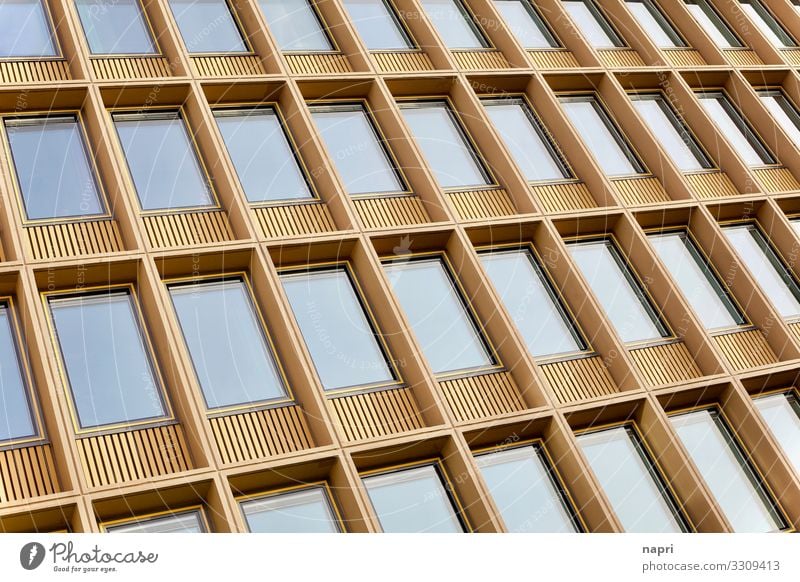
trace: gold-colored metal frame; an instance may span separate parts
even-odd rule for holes
[[[87,53],[90,59],[134,58],[143,58],[141,59],[164,57],[163,51],[158,41],[158,37],[152,24],[148,14],[141,0],[134,0],[147,28],[150,39],[155,49],[155,53],[108,53],[96,54],[91,51],[89,40],[79,12],[74,1],[70,3],[74,10],[76,19],[81,30],[86,43]]]
[[[277,40],[273,34],[267,17],[259,5],[259,11],[263,17],[268,31],[273,40],[277,51],[285,55],[331,54],[343,54],[343,53],[332,33],[332,27],[330,27],[322,14],[316,6],[316,0],[303,0],[309,7],[313,14],[316,18],[322,32],[333,48],[328,50],[320,51],[297,50],[283,51],[278,44]]]
[[[47,21],[49,34],[56,54],[40,57],[32,56],[4,57],[0,58],[4,62],[37,62],[61,60],[65,60],[60,44],[57,32],[58,28],[52,16],[47,0],[38,0],[39,4],[43,7],[44,14]]]
[[[257,492],[239,495],[235,496],[235,500],[243,519],[249,530],[249,527],[242,503],[249,501],[258,500],[314,489],[321,489],[324,493],[328,504],[332,512],[337,525],[341,533],[347,533],[347,528],[341,512],[339,508],[332,490],[327,480],[321,480],[301,484],[282,487],[277,489],[261,490]]]
[[[100,532],[107,533],[111,533],[107,530],[116,526],[132,524],[137,524],[151,520],[169,516],[170,517],[177,517],[186,514],[195,513],[199,516],[201,525],[204,530],[202,533],[212,533],[203,504],[195,504],[182,507],[176,510],[164,510],[146,513],[140,516],[122,518],[99,522]]]
[[[175,23],[174,29],[180,38],[187,55],[191,58],[196,57],[219,56],[223,57],[232,56],[255,56],[255,53],[249,40],[249,36],[234,7],[231,0],[222,0],[226,5],[242,42],[247,51],[241,52],[190,52],[176,19],[169,0],[166,0],[167,7],[171,16]]]

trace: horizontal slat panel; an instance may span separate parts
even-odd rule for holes
[[[778,362],[776,357],[760,330],[749,330],[745,331],[714,336],[715,342],[729,364],[737,371],[745,370]]]
[[[673,66],[679,67],[684,66],[705,66],[706,63],[702,56],[697,50],[691,49],[663,49],[662,51],[667,62]]]
[[[228,415],[209,419],[213,434],[224,464],[229,464],[280,455],[311,448],[315,445],[301,408],[295,405]]]
[[[548,69],[571,68],[578,67],[579,64],[573,53],[567,50],[527,50],[529,56],[537,68]]]
[[[365,227],[369,229],[424,224],[430,221],[422,202],[417,196],[403,196],[401,197],[367,198],[354,199],[353,201],[359,216]]]
[[[594,356],[544,364],[541,369],[560,404],[575,402],[617,393],[617,388],[601,358]]]
[[[754,174],[765,190],[770,193],[787,192],[800,190],[800,184],[793,175],[787,168],[779,167],[781,168],[769,168],[752,170]]]
[[[759,56],[753,51],[749,49],[735,50],[737,49],[725,49],[723,52],[731,65],[736,66],[756,66],[763,65],[763,63]]]
[[[264,236],[268,238],[273,238],[330,232],[336,231],[336,227],[332,217],[324,203],[316,202],[315,203],[253,208],[253,212]]]
[[[169,77],[171,73],[169,63],[164,57],[150,57],[148,58],[92,58],[90,61],[95,78],[99,80],[112,80]]]
[[[70,223],[51,224],[31,226],[25,228],[31,254],[34,259],[49,259],[103,253],[117,252],[123,250],[123,246],[117,223],[112,220],[101,220]]]
[[[232,240],[233,236],[225,212],[220,210],[202,212],[194,212],[148,216],[143,217],[146,231],[151,245],[157,248],[164,248],[221,242]]]
[[[453,51],[453,55],[459,68],[467,70],[491,70],[508,68],[509,64],[501,52],[497,51]]]
[[[191,469],[191,462],[181,426],[176,424],[165,426],[155,427],[104,435],[91,436],[78,439],[77,444],[86,479],[90,487],[97,487],[151,478],[163,475],[177,473]]]
[[[633,206],[662,203],[670,200],[665,190],[657,178],[653,177],[647,177],[645,178],[617,179],[612,181],[615,190],[624,204]]]
[[[532,191],[541,203],[545,211],[550,212],[559,212],[595,208],[597,205],[588,188],[585,184],[581,182],[575,183],[544,184],[532,186]]]
[[[703,375],[683,342],[673,343],[631,350],[630,353],[637,367],[651,387],[691,380]]]
[[[218,56],[191,57],[191,61],[197,75],[205,77],[231,77],[261,75],[265,73],[258,57],[254,55]]]
[[[738,196],[738,191],[726,173],[722,172],[707,172],[709,173],[688,174],[684,176],[698,199],[710,199],[723,197]]]
[[[60,492],[50,444],[43,444],[0,451],[0,503],[12,502]]]
[[[414,51],[412,52],[373,52],[371,53],[379,71],[384,73],[391,72],[408,72],[433,70],[434,66],[427,54],[421,51]]]
[[[329,399],[328,404],[338,422],[339,429],[347,441],[353,441],[390,435],[423,428],[424,424],[411,388],[398,388],[394,389],[379,391]]]
[[[18,83],[53,82],[71,79],[67,62],[62,60],[41,60],[39,61],[0,61],[0,82],[9,84]]]
[[[634,49],[605,49],[597,51],[600,61],[608,67],[614,68],[619,67],[637,67],[646,66],[639,54]]]
[[[524,410],[525,405],[513,380],[507,372],[494,373],[442,381],[439,384],[445,396],[451,411],[458,422],[488,417],[518,411]]]
[[[284,55],[287,63],[291,72],[298,75],[311,74],[324,74],[347,73],[352,71],[349,63],[347,59],[344,55],[334,53],[330,54],[320,53],[315,54],[288,54]]]
[[[490,190],[483,190],[459,192],[448,192],[446,195],[459,218],[463,220],[471,220],[514,215],[516,210],[512,201],[504,189],[492,189]]]

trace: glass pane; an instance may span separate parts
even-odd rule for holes
[[[83,429],[159,418],[166,416],[159,383],[155,375],[132,297],[126,292],[113,292],[106,295],[88,295],[65,298],[51,298],[49,302],[58,341],[79,424]]]
[[[657,7],[649,0],[627,0],[626,4],[636,20],[653,43],[662,48],[681,47],[686,45],[677,32],[669,23]]]
[[[567,116],[584,143],[606,174],[611,177],[637,174],[641,172],[641,168],[619,132],[606,113],[593,97],[571,98],[567,97],[560,100]]]
[[[707,159],[689,131],[679,119],[671,108],[660,95],[632,95],[633,104],[657,140],[678,168],[684,172],[696,171],[712,167],[712,165]]]
[[[523,337],[532,356],[539,357],[583,351],[586,347],[571,322],[541,268],[529,251],[519,249],[515,250],[481,253],[480,258],[484,268],[501,298],[505,308]]]
[[[245,44],[226,0],[168,0],[188,53],[235,53],[248,52],[248,48]]]
[[[281,51],[332,51],[333,47],[320,22],[309,0],[259,0],[259,5],[266,19],[270,29]]]
[[[157,51],[138,0],[74,0],[90,50],[94,54],[155,54]]]
[[[772,116],[779,127],[785,132],[798,148],[800,148],[800,115],[790,101],[779,91],[763,91],[758,93],[762,103],[766,106]]]
[[[740,0],[739,4],[741,9],[770,42],[779,47],[792,47],[797,46],[795,42],[761,3],[756,0]]]
[[[460,533],[464,530],[435,466],[424,466],[363,478],[363,481],[384,533]]]
[[[441,260],[436,258],[408,262],[388,263],[383,265],[393,290],[429,363],[435,374],[491,366],[493,361],[472,319],[465,308],[461,297]]]
[[[28,394],[28,388],[20,359],[19,348],[15,334],[15,327],[12,321],[13,315],[7,303],[0,303],[0,442],[34,436],[38,433],[34,420]]]
[[[341,531],[325,490],[321,487],[263,497],[242,502],[241,507],[250,532],[257,533],[337,533]]]
[[[743,47],[742,43],[706,0],[686,0],[687,7],[690,12],[697,22],[706,33],[719,47],[724,48]]]
[[[692,241],[682,232],[649,235],[649,238],[657,254],[705,327],[710,330],[732,327],[746,322],[705,259]]]
[[[0,0],[0,58],[39,57],[55,56],[57,51],[50,27],[49,19],[43,4],[43,0]]]
[[[135,522],[106,527],[107,533],[202,533],[206,531],[201,517],[198,511],[192,511],[181,514],[147,519]]]
[[[282,283],[318,374],[325,390],[392,382],[395,378],[348,275],[343,267],[334,269],[282,275]]]
[[[800,289],[795,281],[760,230],[752,224],[743,224],[723,228],[724,234],[735,250],[742,265],[746,267],[782,317],[788,318],[800,316]]]
[[[311,198],[312,194],[298,163],[278,115],[273,108],[258,108],[215,112],[216,121],[242,186],[249,202],[256,203]]]
[[[445,102],[429,102],[401,106],[402,113],[417,143],[421,149],[441,188],[460,188],[474,186],[483,186],[491,184],[458,122]]]
[[[420,0],[426,15],[433,25],[445,44],[449,49],[479,49],[488,47],[487,43],[477,28],[472,18],[458,0]]]
[[[609,319],[624,342],[637,342],[667,337],[668,333],[657,317],[655,311],[630,270],[619,253],[609,240],[600,240],[570,244],[568,248],[572,256]]]
[[[363,106],[311,107],[312,115],[328,151],[330,158],[334,160],[337,169],[344,182],[347,193],[353,195],[362,194],[395,193],[404,191],[404,187],[401,183],[380,138]]]
[[[521,99],[507,99],[503,100],[484,100],[483,104],[492,123],[502,138],[518,166],[529,181],[551,181],[569,178],[570,174],[564,168],[548,140],[530,111]]]
[[[686,531],[685,525],[677,516],[677,511],[651,461],[633,429],[625,427],[619,427],[585,434],[576,437],[581,449],[626,532],[641,533],[674,533]]]
[[[717,502],[736,532],[764,532],[780,530],[783,526],[756,475],[716,411],[700,410],[695,412],[670,417],[672,425]]]
[[[531,6],[528,0],[494,0],[494,5],[503,19],[504,23],[525,49],[555,48],[560,46],[536,12]]]
[[[800,402],[794,394],[790,392],[756,398],[754,402],[776,440],[783,450],[784,455],[794,467],[796,473],[800,476]]]
[[[178,113],[152,114],[116,115],[114,120],[142,209],[146,211],[211,206],[215,204],[212,194],[197,156],[191,139],[181,118]]]
[[[559,486],[555,481],[550,466],[539,447],[529,446],[526,447],[476,456],[476,462],[496,504],[501,514],[507,530],[512,533],[572,533],[577,531],[573,518]]]
[[[774,161],[755,135],[739,112],[732,106],[725,96],[718,93],[700,93],[698,97],[702,105],[720,132],[724,136],[739,155],[748,165],[755,166],[774,163]]]
[[[248,289],[241,279],[202,283],[196,282],[173,287],[169,289],[196,374],[209,409],[270,400],[285,397],[286,392]]]
[[[579,31],[589,44],[598,49],[620,47],[625,46],[624,42],[619,38],[591,0],[562,0],[562,4]]]
[[[99,189],[78,121],[75,117],[64,117],[9,119],[4,122],[27,218],[33,220],[95,215],[104,213],[105,209],[100,197]]]
[[[345,6],[352,22],[356,27],[359,34],[369,50],[406,50],[416,48],[406,35],[398,21],[392,8],[386,4],[386,0],[343,0]]]

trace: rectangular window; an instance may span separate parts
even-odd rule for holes
[[[770,430],[775,439],[781,447],[784,454],[794,468],[795,472],[800,476],[800,402],[795,391],[784,392],[784,393],[762,396],[754,399],[754,403]]]
[[[457,504],[437,463],[362,477],[363,483],[384,533],[461,533],[467,531],[457,508]]]
[[[760,229],[754,223],[727,226],[723,228],[723,233],[736,252],[740,262],[748,270],[782,317],[787,318],[792,318],[800,316],[800,287],[791,273]]]
[[[506,310],[512,319],[523,338],[531,355],[535,357],[545,357],[586,351],[587,345],[576,328],[539,262],[528,249],[517,248],[513,250],[482,252],[479,256],[484,268],[498,293]]]
[[[346,266],[281,274],[282,284],[324,389],[328,391],[338,389],[391,384],[396,382],[396,376],[388,361],[387,356],[350,276]]]
[[[158,52],[150,32],[149,26],[139,0],[75,0],[76,9],[91,53],[95,55],[123,55],[154,54]]]
[[[247,109],[233,109],[215,110],[214,115],[228,152],[248,201],[253,204],[291,200],[311,199],[312,194],[279,113],[272,107],[258,107]]]
[[[602,170],[610,177],[632,175],[645,173],[644,167],[634,153],[632,148],[624,137],[603,106],[594,95],[581,95],[577,96],[561,96],[559,99],[568,118],[584,143],[599,164]]]
[[[768,110],[777,124],[788,136],[794,143],[796,147],[800,148],[800,114],[792,103],[780,89],[775,90],[762,90],[757,92],[762,103]]]
[[[369,50],[374,51],[412,50],[416,48],[400,22],[389,0],[343,0],[346,9],[361,38]]]
[[[507,450],[476,455],[476,463],[499,510],[506,528],[510,533],[573,533],[582,531],[573,509],[542,447],[538,445],[530,445]]]
[[[739,5],[741,9],[772,44],[779,47],[795,47],[798,45],[791,36],[779,23],[767,8],[763,4],[760,0],[739,0]]]
[[[488,116],[509,150],[517,165],[521,169],[527,180],[532,182],[561,180],[571,178],[571,174],[554,147],[538,119],[522,98],[504,98],[502,99],[483,99],[482,103]]]
[[[472,16],[463,5],[460,0],[420,0],[427,17],[431,22],[447,48],[452,50],[467,49],[481,49],[491,47],[478,27]]]
[[[57,55],[56,43],[51,28],[48,10],[43,0],[3,0],[0,4],[0,58],[32,58],[51,57]]]
[[[48,301],[67,382],[70,389],[77,423],[81,430],[163,419],[168,415],[162,393],[161,384],[152,361],[150,349],[143,329],[135,300],[129,290],[110,290],[92,294],[51,296]]]
[[[9,441],[30,439],[38,435],[39,431],[34,415],[31,389],[18,339],[18,329],[12,307],[8,301],[0,301],[0,445]]]
[[[106,533],[203,533],[207,531],[204,519],[199,509],[156,517],[129,520],[115,525],[104,526]]]
[[[671,335],[634,274],[613,242],[606,238],[598,240],[577,241],[567,244],[571,255],[618,334],[625,343],[639,342],[664,338]]]
[[[687,47],[686,43],[653,0],[626,0],[626,4],[636,20],[653,43],[660,48],[664,48]]]
[[[653,135],[675,164],[683,173],[713,168],[713,164],[708,158],[689,130],[660,92],[652,94],[637,94],[631,95],[633,105],[648,126]]]
[[[169,290],[207,407],[213,410],[287,398],[287,392],[249,288],[244,279],[239,277],[213,281],[193,281],[169,286]]]
[[[215,200],[191,138],[180,113],[176,111],[113,114],[113,119],[142,209],[146,211],[169,210],[215,206]]]
[[[314,106],[310,109],[316,125],[328,151],[329,157],[333,160],[342,179],[347,193],[351,195],[402,193],[405,188],[391,159],[383,139],[380,136],[366,108],[360,104],[344,104],[346,105]]]
[[[719,91],[701,92],[697,94],[699,101],[718,129],[747,165],[754,166],[774,164],[778,162],[758,137],[741,113],[732,103],[724,93]]]
[[[452,110],[446,101],[429,101],[425,102],[404,103],[400,105],[403,116],[434,174],[440,187],[447,189],[454,188],[484,187],[493,183],[474,149],[470,143],[466,133]]]
[[[463,297],[458,291],[451,274],[441,258],[435,257],[385,263],[384,267],[393,291],[405,314],[428,362],[435,374],[443,374],[491,367],[495,362]]]
[[[493,0],[494,5],[507,27],[525,49],[540,49],[559,48],[561,45],[529,0]]]
[[[214,53],[224,54],[229,53],[245,53],[249,51],[232,11],[226,0],[167,0],[173,14],[187,50],[191,54]]]
[[[658,256],[665,265],[671,276],[705,327],[710,330],[729,328],[745,324],[745,319],[701,252],[685,231],[673,232],[655,233],[648,236]]]
[[[685,0],[687,8],[699,25],[705,32],[715,43],[719,48],[743,48],[744,44],[711,5],[707,0]]]
[[[671,424],[725,516],[736,532],[766,532],[780,530],[785,527],[785,523],[775,508],[760,477],[735,439],[729,427],[716,409],[703,409],[670,417]]]
[[[593,0],[562,0],[562,4],[578,30],[590,45],[597,49],[626,47],[626,43],[621,38]]]
[[[338,533],[342,531],[326,486],[322,485],[282,493],[264,495],[239,502],[248,528],[251,533]]]
[[[9,118],[4,121],[17,180],[22,198],[26,219],[31,220],[60,219],[104,214],[106,211],[95,172],[78,118],[73,115],[58,116]]]
[[[577,437],[579,446],[612,506],[625,531],[631,533],[675,533],[691,531],[665,482],[635,429],[628,425],[584,433]]]
[[[271,32],[281,51],[312,52],[326,52],[333,51],[334,47],[311,0],[259,0],[259,5]]]

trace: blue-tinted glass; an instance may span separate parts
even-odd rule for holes
[[[56,49],[47,15],[42,0],[0,0],[0,58],[41,57],[56,56]]]
[[[340,529],[324,488],[312,488],[303,490],[249,500],[241,503],[241,507],[250,532],[257,533],[338,533]]]
[[[34,436],[37,431],[33,418],[27,388],[12,320],[13,315],[8,305],[0,302],[0,442],[13,439],[17,439]]]
[[[188,53],[239,53],[248,51],[226,0],[168,0]]]
[[[94,54],[153,54],[157,51],[138,0],[75,0],[76,6],[90,50]]]

